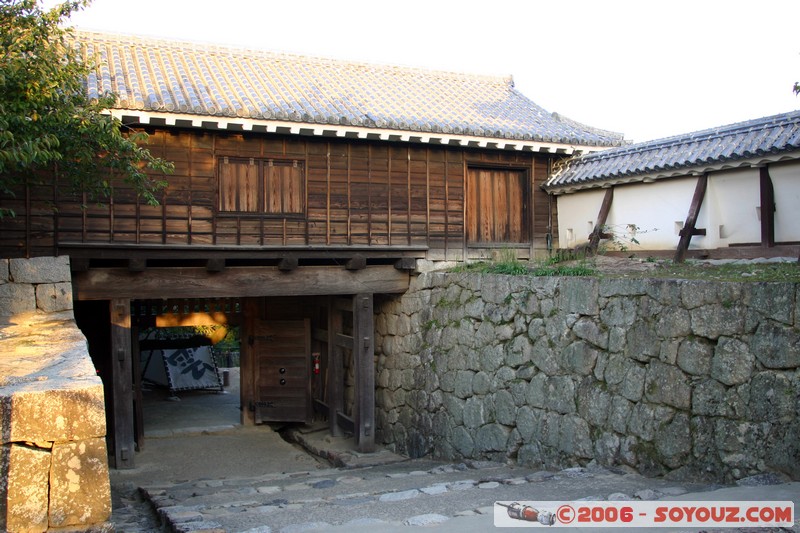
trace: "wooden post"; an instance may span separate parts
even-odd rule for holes
[[[110,304],[111,328],[111,356],[113,403],[114,467],[118,469],[134,469],[134,453],[135,449],[134,426],[134,412],[133,391],[130,300],[126,299],[111,299]]]
[[[353,356],[355,368],[355,389],[356,403],[355,408],[356,444],[359,452],[372,452],[375,448],[375,386],[373,297],[371,293],[355,295],[353,299]]]
[[[132,320],[131,334],[132,367],[135,428],[135,442],[138,451],[143,451],[145,443],[144,434],[143,409],[143,398],[142,389],[139,335],[140,330],[138,316]]]
[[[589,253],[592,254],[596,253],[599,243],[602,238],[608,238],[607,234],[603,232],[603,228],[606,223],[613,199],[613,187],[606,190],[597,219],[595,226],[589,237]]]
[[[679,263],[684,261],[692,236],[696,234],[705,234],[705,230],[696,230],[696,224],[700,209],[702,205],[707,187],[708,175],[707,173],[698,178],[696,186],[687,217],[683,228],[680,234],[680,238],[674,258],[675,262]]]
[[[328,342],[328,357],[327,396],[328,412],[330,432],[332,436],[340,437],[344,434],[338,423],[338,413],[344,411],[344,398],[343,349],[338,340],[338,335],[342,334],[343,322],[341,312],[335,304],[335,297],[331,295],[328,299]]]
[[[764,166],[760,168],[760,192],[761,234],[761,245],[764,247],[775,247],[775,242],[774,219],[775,208],[774,189],[769,172],[768,167]]]
[[[255,426],[255,418],[254,405],[255,399],[255,356],[254,352],[255,338],[255,322],[261,318],[260,305],[264,305],[259,298],[245,298],[242,304],[243,310],[242,324],[240,331],[240,392],[241,422],[243,426]]]

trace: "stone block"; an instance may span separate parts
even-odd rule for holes
[[[690,374],[700,376],[705,376],[709,374],[711,367],[711,362],[713,354],[713,348],[711,344],[700,338],[693,337],[682,340],[678,349],[677,364],[682,370]]]
[[[590,343],[599,348],[604,350],[608,348],[608,342],[609,338],[608,331],[601,328],[595,321],[588,317],[582,317],[574,324],[572,329],[576,336]]]
[[[672,406],[687,410],[691,407],[691,387],[685,374],[676,367],[653,360],[648,366],[645,382],[645,397],[652,402]]]
[[[568,373],[576,374],[582,376],[586,376],[592,374],[599,352],[589,344],[583,341],[576,341],[568,346],[562,351],[560,356],[561,362],[560,367]]]
[[[734,302],[726,301],[718,305],[708,305],[693,309],[690,313],[692,333],[699,336],[715,340],[721,336],[734,336],[743,333],[746,313],[743,307]]]
[[[509,436],[510,430],[499,424],[487,424],[478,429],[475,439],[475,447],[477,452],[506,451],[506,446]]]
[[[5,444],[0,447],[0,471],[5,474],[0,479],[0,528],[4,531],[22,531],[29,532],[46,531],[48,527],[48,510],[49,478],[51,459],[50,450],[15,444]]]
[[[98,377],[96,383],[80,386],[56,388],[47,390],[17,391],[10,398],[10,406],[14,408],[8,413],[10,428],[6,441],[53,442],[73,441],[105,436],[106,432],[103,387]]]
[[[775,369],[788,369],[800,367],[800,333],[797,328],[792,328],[769,322],[761,323],[752,338],[750,345],[752,351],[755,356],[765,367]]]
[[[562,414],[576,413],[575,390],[575,386],[571,377],[567,376],[554,376],[547,379],[545,390],[545,404],[547,408]]]
[[[14,282],[19,283],[39,284],[44,283],[62,283],[71,281],[71,274],[68,256],[59,256],[57,257],[38,257],[27,259],[11,259],[9,264],[10,270],[10,277]]]
[[[771,283],[762,282],[747,285],[749,290],[745,293],[744,304],[761,314],[771,319],[788,325],[792,325],[793,312],[795,303],[794,300],[794,285],[786,283]]]
[[[798,416],[795,410],[800,399],[800,391],[784,373],[768,371],[757,373],[750,382],[750,390],[749,419],[756,422],[787,422],[791,419],[797,420]]]
[[[604,278],[600,281],[599,288],[599,295],[602,297],[625,296],[638,296],[646,294],[647,290],[647,284],[646,280],[640,279],[616,278]]]
[[[736,385],[744,383],[748,381],[752,375],[755,358],[746,344],[737,339],[726,337],[720,337],[712,358],[710,373],[711,377],[726,385]]]
[[[5,283],[9,281],[9,259],[4,259],[0,258],[0,284]]]
[[[616,297],[609,300],[600,313],[600,320],[607,326],[629,327],[636,321],[637,315],[637,299],[629,297],[624,298],[620,297]]]
[[[34,286],[29,284],[13,283],[4,283],[0,285],[0,317],[8,317],[23,313],[36,312],[36,298]]]
[[[559,279],[559,289],[557,307],[562,313],[574,313],[584,315],[597,316],[599,312],[598,301],[598,280],[594,278],[570,277],[565,277]]]
[[[73,308],[72,287],[71,283],[55,283],[53,284],[40,284],[36,286],[36,300],[38,309],[46,313],[51,313],[72,310]]]
[[[49,516],[51,527],[64,527],[105,522],[110,516],[112,511],[106,446],[104,437],[65,443],[56,443],[53,448],[53,465],[50,477],[50,507]]]
[[[592,441],[590,435],[589,427],[586,421],[579,417],[575,416],[566,416],[561,419],[560,428],[559,446],[561,451],[571,456],[583,458],[593,458],[593,452]]]
[[[691,452],[690,423],[689,416],[684,413],[677,413],[669,424],[665,424],[657,430],[655,440],[655,447],[662,461],[670,468],[677,468],[683,465]]]

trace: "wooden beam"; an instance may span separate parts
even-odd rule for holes
[[[141,273],[131,273],[126,269],[92,269],[86,272],[75,273],[72,281],[76,300],[104,300],[114,298],[145,299],[178,298],[196,298],[200,295],[206,298],[284,296],[345,295],[368,290],[375,293],[395,294],[407,291],[410,279],[408,273],[399,271],[390,265],[372,265],[360,271],[344,271],[340,267],[308,266],[289,272],[282,272],[274,267],[230,267],[219,273],[209,273],[203,267],[181,268],[155,267]]]
[[[354,341],[353,352],[353,358],[355,369],[355,400],[354,418],[356,429],[355,433],[356,445],[359,452],[373,452],[375,448],[375,383],[373,295],[363,293],[353,296],[353,337]]]
[[[351,258],[346,262],[345,267],[348,270],[362,270],[366,267],[367,263],[366,261],[366,257],[362,255],[356,255]]]
[[[416,265],[417,259],[413,257],[404,257],[394,262],[394,268],[398,270],[411,272],[416,270]]]
[[[337,413],[344,410],[344,359],[343,348],[337,344],[336,339],[343,329],[343,321],[341,313],[335,306],[335,298],[331,296],[328,300],[328,358],[327,395],[326,399],[329,409],[329,428],[332,436],[342,436],[343,432],[337,421]]]
[[[614,187],[611,187],[606,190],[594,228],[589,237],[589,245],[588,250],[590,254],[596,253],[601,239],[607,236],[603,231],[612,204]]]
[[[697,220],[704,198],[707,187],[708,178],[708,174],[706,173],[698,178],[694,193],[683,229],[682,230],[674,258],[675,262],[679,263],[684,261],[692,236],[694,233]]]
[[[147,261],[145,258],[137,257],[132,257],[128,259],[128,270],[131,272],[144,272],[147,267]]]
[[[111,332],[111,359],[112,381],[113,423],[112,427],[114,447],[113,453],[114,467],[118,469],[131,469],[135,467],[134,455],[135,449],[133,380],[130,301],[124,297],[110,300]]]
[[[223,258],[212,258],[207,260],[206,267],[207,272],[222,272],[225,268],[226,264],[226,260]]]
[[[279,270],[283,272],[289,272],[297,269],[299,265],[298,257],[293,257],[285,257],[280,260],[278,267]]]
[[[765,247],[775,247],[775,213],[776,207],[774,195],[774,189],[767,165],[759,168],[760,174],[760,202],[761,224],[761,245]]]

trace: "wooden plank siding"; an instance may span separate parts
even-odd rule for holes
[[[557,235],[546,194],[538,188],[547,176],[550,155],[527,152],[472,149],[348,139],[325,139],[253,133],[196,131],[150,127],[148,146],[152,153],[175,163],[175,173],[166,177],[170,186],[159,195],[160,206],[144,205],[126,185],[117,183],[113,196],[100,205],[67,190],[64,183],[30,187],[13,198],[0,198],[0,205],[14,210],[18,216],[1,220],[0,253],[4,257],[54,255],[85,245],[96,247],[126,245],[169,247],[238,247],[339,249],[349,247],[419,250],[419,258],[460,260],[471,254],[467,241],[467,221],[476,216],[467,202],[467,177],[471,166],[522,169],[527,177],[532,205],[524,206],[531,225],[521,234],[531,250],[545,250],[547,229]],[[269,212],[255,212],[259,200],[252,195],[240,209],[231,190],[220,191],[220,169],[226,157],[240,161],[273,159],[305,173],[303,192],[288,186],[284,176],[275,173],[266,183],[274,195],[261,201]],[[256,188],[255,178],[241,167],[236,179]],[[514,200],[510,204],[520,211],[523,207]],[[290,207],[282,209],[273,202],[282,202]],[[280,209],[305,213],[279,213]]]

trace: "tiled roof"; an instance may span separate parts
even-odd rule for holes
[[[516,90],[510,77],[494,77],[306,57],[230,47],[80,31],[74,35],[98,61],[98,69],[88,78],[87,91],[92,99],[110,91],[118,96],[116,108],[123,110],[205,118],[214,117],[225,123],[239,121],[257,125],[277,122],[318,125],[327,127],[408,132],[527,142],[529,150],[534,142],[601,148],[621,145],[623,135],[587,127],[546,111]]]
[[[562,161],[544,187],[554,193],[633,181],[646,181],[733,166],[738,162],[750,164],[754,159],[773,160],[790,153],[800,151],[800,110],[668,138],[635,144],[570,158]]]

